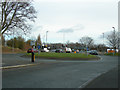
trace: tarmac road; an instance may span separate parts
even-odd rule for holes
[[[118,68],[115,68],[113,69],[108,72],[101,75],[92,81],[87,85],[85,85],[87,86],[83,88],[109,88],[107,87],[112,88],[118,88],[118,83],[115,82],[118,82],[118,78],[115,77],[118,77]],[[120,88],[120,87],[119,86],[119,88]]]
[[[36,59],[35,64],[37,64],[38,65],[23,67],[8,69],[3,69],[2,74],[2,84],[3,88],[83,88],[91,83],[91,81],[97,77],[102,75],[111,70],[118,67],[118,57],[105,56],[101,56],[102,58],[101,60],[87,61],[82,60],[80,61],[70,61],[56,60],[40,59]],[[7,55],[3,55],[3,60],[4,66],[13,65],[14,65],[18,64],[17,60],[18,60],[20,64],[24,64],[31,63],[30,60],[30,58],[26,58],[18,57],[21,55],[17,54],[19,55],[8,54],[10,55],[5,54]],[[107,77],[114,75],[115,78],[112,78],[113,82],[114,80],[114,86],[113,83],[106,84],[106,88],[117,88],[118,86],[118,74],[115,73],[117,72],[116,69],[114,73],[114,70],[111,75],[110,73]],[[99,85],[97,88],[101,88],[103,87]],[[14,64],[10,63],[13,62],[14,62]],[[108,77],[107,81],[109,79]],[[9,55],[9,59],[8,57]],[[102,80],[101,82],[103,82]]]

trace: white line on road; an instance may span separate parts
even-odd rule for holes
[[[95,80],[95,79],[103,74],[107,73],[108,71],[101,73],[98,74],[94,77],[90,79],[84,83],[80,86],[77,88],[85,88],[85,86],[87,86],[91,81]]]
[[[101,58],[100,60],[104,59],[100,56],[97,56]]]
[[[102,74],[99,74],[94,77],[95,78],[90,79],[84,83],[80,86],[77,88],[83,88],[89,83],[96,78]]]
[[[25,65],[21,65],[9,66],[0,67],[0,69],[4,69],[15,68],[21,67],[30,66],[37,65],[35,64],[23,64]]]

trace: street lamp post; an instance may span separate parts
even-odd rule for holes
[[[103,46],[104,44],[104,32],[103,34]]]
[[[65,41],[65,33],[63,31],[63,45]]]
[[[120,32],[118,30],[118,53],[120,50],[120,46],[119,48],[120,42]]]
[[[104,53],[104,32],[103,34],[103,55]]]
[[[44,45],[45,43],[45,35],[42,36],[43,42]]]
[[[115,47],[113,47],[115,51],[116,54],[116,44],[115,40],[116,42],[115,37],[115,27],[111,27],[114,29],[114,35],[113,33],[114,37],[113,41],[114,40],[113,42],[114,46]]]
[[[46,46],[47,44],[47,35],[48,31],[46,31]]]
[[[111,27],[114,29],[114,39],[115,37],[115,27]]]
[[[13,30],[13,48],[12,46],[13,49],[12,49],[14,53],[14,29]]]

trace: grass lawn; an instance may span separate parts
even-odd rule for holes
[[[37,53],[35,53],[35,57],[45,58],[49,58],[54,59],[52,58],[59,59],[94,59],[92,58],[97,59],[98,57],[93,55],[89,55],[87,56],[86,54],[74,53],[47,53],[43,52],[39,54]],[[27,54],[29,53],[26,54],[27,56],[31,56],[31,53]]]
[[[114,53],[115,54],[113,55],[113,53],[107,53],[105,55],[114,56],[120,56],[120,53]]]

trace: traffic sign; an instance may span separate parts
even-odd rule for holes
[[[38,45],[38,49],[42,48],[40,47],[42,46]]]
[[[35,41],[31,41],[30,45],[32,46],[35,45]]]

